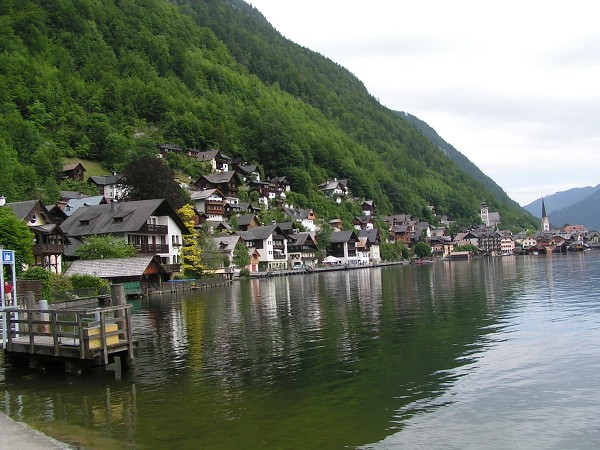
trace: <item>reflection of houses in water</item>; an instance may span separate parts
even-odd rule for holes
[[[21,372],[12,374],[10,369],[5,372],[5,389],[0,398],[0,409],[7,415],[16,420],[31,423],[52,423],[53,434],[63,432],[77,448],[95,447],[100,448],[120,448],[120,438],[124,435],[129,442],[135,442],[137,430],[137,398],[139,394],[136,384],[130,384],[122,380],[114,381],[120,372],[107,371],[101,375],[106,381],[104,389],[90,389],[89,379],[85,377],[70,377],[68,390],[58,389],[49,385],[48,374],[33,373],[29,376],[23,377]],[[66,425],[62,429],[60,424],[73,424],[73,415],[77,415],[80,426],[86,429],[85,435],[79,432],[73,433],[73,425]],[[50,388],[32,392],[31,387],[32,383],[39,386],[46,385]],[[111,430],[116,435],[120,436],[118,440],[106,436],[105,430]],[[81,438],[79,442],[73,442],[77,437]]]

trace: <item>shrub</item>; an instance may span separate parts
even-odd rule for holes
[[[96,295],[100,292],[101,288],[108,288],[108,283],[104,280],[100,278],[90,275],[74,275],[70,277],[70,278],[73,289],[85,289],[94,290]]]

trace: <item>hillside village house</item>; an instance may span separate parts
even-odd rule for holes
[[[279,270],[287,268],[288,252],[287,244],[289,239],[287,234],[277,225],[270,225],[251,228],[246,231],[238,231],[237,234],[243,238],[249,250],[250,256],[256,251],[258,254],[258,263],[259,269],[266,270]]]
[[[362,204],[363,215],[366,216],[371,217],[375,217],[377,214],[377,209],[375,205],[373,200],[364,200]]]
[[[238,191],[241,184],[241,181],[236,173],[232,171],[226,172],[217,172],[204,175],[196,181],[195,185],[199,190],[216,189],[224,196],[228,202],[235,203],[239,203],[238,195]]]
[[[300,223],[307,231],[312,232],[317,231],[317,227],[315,223],[316,216],[313,210],[311,209],[294,208],[292,204],[290,207],[284,207],[283,210],[286,215],[292,220]]]
[[[231,158],[225,155],[218,150],[209,150],[211,151],[199,152],[197,153],[196,157],[199,162],[206,163],[210,165],[212,172],[228,172],[230,169]]]
[[[534,247],[538,244],[537,243],[536,239],[532,236],[528,236],[522,240],[522,247],[523,249],[527,249],[533,247]]]
[[[332,181],[328,180],[318,186],[319,190],[327,197],[334,198],[337,203],[340,203],[343,198],[350,196],[350,192],[348,186],[347,180],[339,180],[335,177]]]
[[[84,167],[81,163],[70,163],[72,164],[67,164],[63,166],[63,179],[71,179],[77,181],[84,181],[85,177],[85,173],[86,169]]]
[[[366,238],[369,252],[369,262],[376,264],[382,261],[380,252],[381,238],[379,231],[375,228],[370,230],[361,230],[359,234],[359,238]]]
[[[67,236],[77,238],[80,242],[84,242],[86,237],[93,236],[111,235],[120,238],[133,245],[137,249],[139,254],[148,255],[157,255],[168,273],[179,272],[180,268],[180,251],[182,243],[182,235],[188,232],[185,225],[167,201],[163,199],[146,200],[82,207],[78,209],[62,223],[62,227]]]
[[[246,183],[253,181],[260,181],[260,175],[257,164],[252,164],[247,162],[241,158],[233,158],[232,161],[233,169],[242,179]]]
[[[225,211],[225,196],[217,189],[206,189],[199,191],[191,191],[190,196],[195,207],[200,212],[206,214],[207,220],[222,221]]]
[[[514,253],[515,249],[515,243],[511,236],[503,236],[500,243],[501,245],[501,254],[504,255],[511,255]]]
[[[245,246],[245,243],[242,237],[238,235],[231,235],[229,236],[221,236],[209,238],[211,239],[218,254],[221,257],[217,259],[219,265],[213,273],[224,275],[230,275],[239,274],[240,267],[234,267],[233,260],[235,247],[239,242]],[[227,265],[224,264],[225,260],[227,260]],[[247,270],[251,270],[249,266]]]
[[[108,200],[120,200],[125,192],[124,187],[120,183],[122,176],[113,171],[113,175],[92,176],[88,177],[88,183],[96,187],[99,194],[103,196]]]
[[[327,254],[336,258],[342,264],[346,264],[350,266],[357,265],[359,264],[359,260],[356,249],[356,245],[358,241],[358,237],[353,229],[349,231],[341,231],[332,233],[330,239]]]
[[[51,216],[47,208],[38,200],[30,200],[21,202],[8,203],[3,207],[10,207],[17,217],[25,222],[34,236],[32,251],[34,258],[34,265],[42,267],[51,272],[59,274],[62,272],[63,257],[65,249],[65,245],[70,242],[61,226],[56,223]]]
[[[318,260],[317,256],[318,252],[317,244],[313,236],[308,232],[299,232],[291,235],[288,244],[288,258],[290,267],[294,269],[306,267],[311,268],[316,267]]]

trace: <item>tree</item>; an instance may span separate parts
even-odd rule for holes
[[[134,256],[137,252],[136,248],[122,239],[109,235],[102,235],[100,236],[91,236],[86,239],[83,245],[80,246],[75,250],[74,255],[85,260],[93,259],[124,258]]]
[[[472,244],[461,244],[463,245],[458,245],[455,250],[456,251],[469,251],[474,253],[478,253],[481,251],[480,250],[476,245]]]
[[[125,190],[124,200],[144,200],[165,198],[170,203],[173,208],[178,209],[190,201],[189,195],[176,181],[174,172],[161,159],[153,157],[143,156],[129,163],[124,172],[121,182]]]
[[[26,224],[15,215],[10,207],[2,207],[0,210],[0,244],[3,248],[15,251],[15,270],[20,273],[24,265],[29,265],[33,263],[32,244],[34,237]]]
[[[238,242],[234,248],[233,255],[233,264],[237,266],[241,269],[245,268],[250,264],[250,259],[248,249],[242,241],[238,241]]]
[[[409,255],[409,251],[405,244],[401,242],[395,242],[391,243],[387,242],[382,242],[380,246],[381,258],[385,261],[398,261],[404,259],[408,259]]]
[[[182,265],[181,269],[185,276],[190,277],[199,277],[204,269],[201,260],[201,250],[198,244],[197,235],[194,228],[194,209],[191,204],[186,204],[176,211],[183,221],[187,229],[187,233],[183,234],[182,238],[181,257],[181,261]]]
[[[423,258],[431,256],[432,250],[430,246],[427,243],[423,242],[419,242],[414,246],[413,250],[416,256],[420,258]]]

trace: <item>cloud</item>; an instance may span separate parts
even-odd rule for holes
[[[600,167],[600,129],[597,125],[600,109],[600,28],[597,23],[600,4],[590,0],[582,0],[573,5],[551,0],[542,3],[511,0],[494,4],[472,0],[409,2],[386,0],[359,1],[355,0],[295,1],[258,0],[253,3],[288,38],[320,53],[347,68],[363,82],[371,94],[391,110],[408,112],[427,122],[447,141],[466,156],[518,201],[527,202],[554,192],[547,190],[599,184],[596,167]]]

